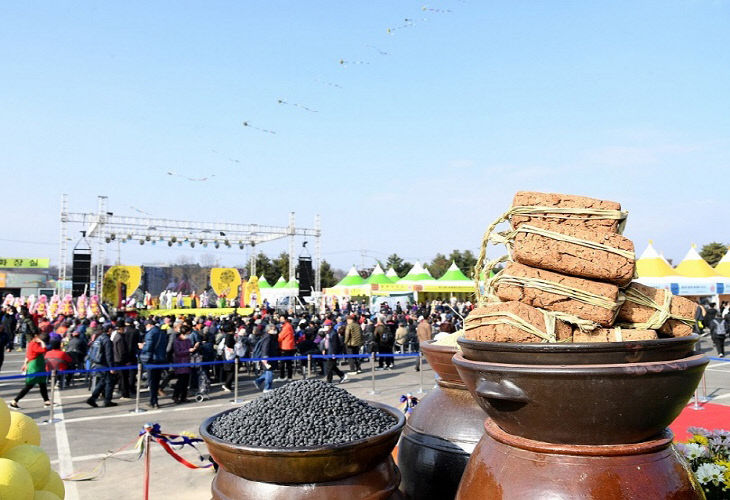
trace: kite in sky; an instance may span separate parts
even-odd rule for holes
[[[393,34],[393,32],[405,29],[410,28],[416,25],[415,21],[413,19],[409,18],[405,18],[404,20],[404,24],[390,28],[387,28],[387,33],[389,34]],[[424,21],[427,19],[423,19]]]
[[[213,177],[215,177],[215,174],[211,174],[210,176],[199,178],[194,178],[183,175],[172,171],[167,171],[167,175],[179,177],[194,182],[203,182],[208,180]]]
[[[370,63],[366,61],[350,61],[342,59],[339,59],[339,64],[343,66],[352,65],[369,65]]]
[[[139,209],[133,206],[130,206],[130,210],[131,209],[141,214],[149,216],[151,216],[153,215],[149,213]]]
[[[341,89],[343,88],[341,85],[334,83],[317,79],[315,79],[316,82],[325,85]]]
[[[421,10],[436,13],[451,13],[454,11],[447,9],[442,9],[430,8],[427,6],[423,6]]]
[[[259,131],[271,134],[276,134],[276,132],[272,130],[265,129],[251,125],[247,120],[242,123],[244,127],[246,127],[251,128]]]
[[[309,112],[316,113],[319,111],[310,108],[306,106],[295,103],[290,103],[283,99],[278,99],[277,103],[281,104],[293,106],[304,110]]]
[[[372,45],[366,45],[366,47],[371,48],[375,50],[381,55],[389,55],[389,53],[380,49],[379,48]]]

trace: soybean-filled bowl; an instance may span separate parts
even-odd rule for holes
[[[433,339],[420,344],[421,349],[428,362],[431,367],[439,376],[444,381],[463,384],[455,367],[452,362],[452,357],[458,350],[456,346],[448,345],[437,345]]]
[[[701,354],[676,360],[645,363],[630,363],[595,365],[526,365],[491,363],[466,360],[462,353],[456,353],[453,361],[472,396],[501,429],[513,435],[548,443],[597,445],[637,443],[660,433],[677,417],[691,397],[701,378],[709,359]]]
[[[253,481],[295,484],[328,482],[350,477],[370,470],[387,459],[397,443],[405,421],[403,413],[390,406],[376,402],[362,401],[391,416],[394,423],[390,427],[375,435],[338,444],[320,444],[312,446],[284,446],[274,447],[237,444],[213,434],[211,428],[216,420],[240,409],[236,408],[219,413],[208,418],[200,425],[200,433],[207,445],[211,455],[219,465],[232,474]],[[302,415],[302,418],[318,418],[314,416]]]
[[[616,342],[574,343],[525,343],[485,342],[467,339],[462,337],[457,340],[466,360],[497,363],[533,365],[582,365],[632,363],[667,361],[688,357],[694,354],[694,347],[699,338],[696,333],[688,336],[672,338]]]

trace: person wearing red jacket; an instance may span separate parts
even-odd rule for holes
[[[296,348],[294,334],[294,329],[291,323],[291,318],[286,318],[285,316],[282,328],[278,336],[278,340],[281,356],[283,357],[296,355]],[[285,367],[286,369],[286,379],[290,381],[293,375],[293,360],[287,360],[280,363],[280,379],[285,379]]]
[[[47,372],[68,370],[73,361],[70,355],[62,350],[61,349],[61,341],[58,339],[52,339],[49,343],[49,349],[45,355],[45,368]],[[65,376],[60,374],[57,378],[57,382],[60,388],[63,388]]]

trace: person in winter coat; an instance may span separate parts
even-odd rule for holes
[[[342,353],[342,344],[339,336],[332,326],[332,322],[328,319],[324,324],[325,336],[322,342],[323,346],[322,354],[332,356],[326,360],[325,369],[326,378],[328,383],[332,383],[333,373],[340,377],[340,383],[344,383],[347,379],[347,375],[340,370],[337,365],[337,360],[334,356]]]
[[[279,344],[277,338],[277,331],[275,326],[272,324],[268,326],[267,331],[263,336],[261,340],[261,346],[256,345],[260,350],[260,356],[264,358],[261,364],[263,368],[263,372],[253,382],[257,389],[262,390],[266,393],[272,390],[273,376],[273,372],[277,367],[277,361],[268,361],[267,358],[279,357]]]
[[[423,343],[432,339],[432,328],[430,324],[428,319],[425,319],[422,315],[418,319],[418,323],[416,331],[419,343]]]
[[[285,318],[281,330],[278,335],[278,340],[281,357],[292,356],[296,355],[296,348],[294,330],[291,322],[291,318]],[[293,374],[293,360],[284,360],[279,365],[280,369],[279,376],[280,379],[284,379],[286,370],[286,379],[291,381]]]
[[[395,337],[388,325],[384,324],[379,318],[375,327],[374,339],[378,350],[378,369],[391,369],[393,364],[393,348]],[[390,354],[392,356],[382,356],[382,353],[386,355]]]
[[[91,359],[91,365],[92,369],[99,368],[110,368],[114,366],[114,356],[113,345],[109,335],[114,329],[113,325],[109,324],[103,327],[102,333],[93,341],[100,343],[97,349],[93,344],[89,351],[90,359],[97,351],[99,356],[95,359]],[[89,406],[96,407],[98,406],[96,402],[97,398],[104,392],[104,407],[118,406],[112,401],[114,380],[115,371],[111,371],[101,371],[97,373],[97,382],[90,397],[85,401]]]
[[[348,354],[355,355],[360,354],[360,350],[363,344],[363,336],[360,324],[356,320],[353,315],[347,317],[347,324],[345,328],[344,339]],[[350,373],[361,373],[360,358],[349,358]]]
[[[45,342],[41,338],[40,333],[36,333],[28,343],[26,353],[25,359],[22,370],[28,375],[45,371],[45,361],[44,357],[47,350]],[[25,385],[9,405],[14,408],[19,409],[18,401],[24,397],[31,389],[36,384],[38,384],[41,395],[44,401],[44,406],[50,406],[50,402],[48,396],[45,376],[27,377],[25,380]]]
[[[224,330],[224,335],[219,345],[221,345],[221,356],[224,361],[234,361],[236,356],[235,353],[235,337],[232,331]],[[231,362],[223,364],[223,379],[224,377],[222,388],[225,392],[231,392],[233,389],[233,383],[235,375],[235,363],[229,363]],[[227,329],[228,325],[223,327]]]
[[[121,367],[126,365],[128,360],[128,345],[125,337],[124,324],[120,323],[114,330],[110,338],[113,346],[113,366]],[[125,370],[120,370],[115,377],[119,384],[121,396],[122,399],[130,399],[130,390],[129,379]]]
[[[174,342],[173,349],[173,363],[178,364],[191,363],[191,353],[193,350],[193,345],[189,337],[191,330],[189,326],[183,324]],[[185,403],[187,400],[187,394],[191,371],[191,367],[175,367],[174,371],[177,377],[173,393],[173,400],[176,404]]]
[[[400,322],[396,330],[395,335],[395,344],[400,352],[404,352],[407,338],[408,334],[408,328],[404,322]]]
[[[57,340],[51,340],[48,346],[49,348],[45,355],[45,363],[46,371],[50,372],[54,371],[61,371],[68,370],[69,366],[72,362],[72,359],[69,354],[61,350],[61,342]]]
[[[150,319],[145,322],[146,332],[144,342],[137,345],[141,349],[140,356],[140,361],[144,364],[161,364],[165,362],[166,358],[167,335],[159,328],[154,320]],[[148,369],[148,380],[150,399],[149,408],[158,408],[158,391],[161,374],[161,370],[157,368],[153,369]]]
[[[724,357],[725,351],[724,345],[726,337],[727,331],[726,329],[727,325],[724,319],[716,315],[709,323],[709,326],[712,339],[719,357]]]

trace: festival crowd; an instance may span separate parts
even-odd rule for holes
[[[396,302],[393,307],[386,302],[373,312],[365,302],[343,301],[320,313],[306,312],[279,314],[266,303],[248,317],[238,315],[197,317],[182,310],[178,315],[145,317],[123,312],[87,317],[58,315],[54,320],[30,312],[26,306],[4,305],[0,319],[0,369],[5,351],[25,350],[24,372],[29,375],[39,373],[38,377],[27,377],[23,388],[9,404],[17,409],[21,399],[37,384],[45,404],[50,405],[46,372],[81,369],[101,369],[92,373],[58,375],[56,389],[84,383],[92,393],[86,401],[89,406],[116,406],[114,399],[116,386],[119,402],[136,397],[138,362],[148,366],[141,378],[149,390],[149,408],[158,408],[160,399],[170,396],[175,405],[187,402],[191,394],[200,402],[208,396],[212,382],[221,382],[222,391],[232,392],[236,367],[252,377],[252,383],[260,390],[271,391],[274,380],[291,381],[296,373],[325,377],[331,383],[336,375],[340,384],[361,372],[361,358],[351,357],[345,360],[330,358],[297,361],[269,359],[278,357],[375,353],[376,370],[391,370],[394,366],[393,352],[418,351],[419,342],[432,339],[442,332],[451,333],[462,328],[464,318],[473,307],[469,302],[435,300],[429,303],[412,304]],[[224,363],[189,366],[185,364],[228,360]],[[167,368],[154,368],[166,364],[180,365]],[[342,372],[341,365],[348,364],[349,372]],[[264,358],[258,362],[246,362],[250,358]],[[172,393],[165,392],[171,383]]]

